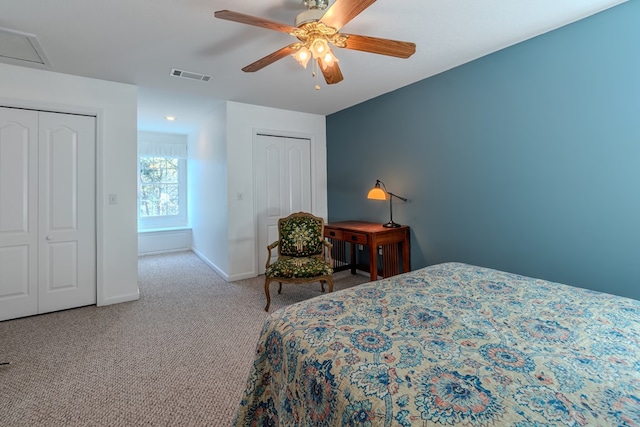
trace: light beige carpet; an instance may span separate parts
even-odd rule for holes
[[[225,281],[191,252],[140,257],[139,272],[140,300],[103,307],[93,306],[0,322],[0,361],[10,361],[10,366],[0,366],[0,426],[228,426],[232,421],[245,384],[259,332],[267,315],[264,311],[263,277],[229,283]],[[277,285],[272,285],[271,312],[285,306],[320,294],[320,284],[283,285],[283,294],[277,295]],[[335,289],[339,290],[367,281],[369,277],[342,272],[335,275]]]

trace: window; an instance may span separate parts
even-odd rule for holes
[[[153,229],[158,229],[183,226],[187,226],[186,171],[186,137],[179,135],[140,133],[138,147],[138,230]]]

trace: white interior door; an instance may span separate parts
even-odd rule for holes
[[[37,206],[38,202],[37,176],[38,162],[38,112],[0,107],[0,321],[37,313],[38,299],[38,270],[37,266],[38,216]]]
[[[278,239],[277,223],[279,218],[285,217],[292,213],[302,211],[311,212],[311,157],[310,139],[283,137],[257,134],[254,150],[255,155],[256,175],[255,191],[257,195],[258,227],[257,257],[258,263],[258,274],[264,274],[266,261],[268,255],[267,246]],[[274,250],[273,259],[278,254]]]
[[[15,318],[96,303],[95,146],[95,117],[40,112],[0,107],[0,320]]]
[[[39,128],[39,268],[39,312],[41,313],[96,303],[95,185],[95,117],[40,112]]]

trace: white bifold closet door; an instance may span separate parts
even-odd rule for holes
[[[0,320],[8,319],[88,305],[96,303],[96,238],[95,183],[95,117],[17,109],[0,107]]]

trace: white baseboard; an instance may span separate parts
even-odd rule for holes
[[[191,248],[185,247],[184,248],[180,248],[167,250],[161,250],[149,252],[139,253],[138,256],[141,257],[155,255],[173,253],[189,251],[191,250]]]
[[[201,253],[195,249],[191,248],[192,252],[197,256],[206,264],[224,278],[224,280],[229,281],[228,279],[228,275],[223,271],[216,265]]]
[[[107,298],[102,298],[99,302],[98,300],[97,306],[103,306],[120,303],[138,300],[140,297],[139,287],[136,292],[131,294],[123,295]]]
[[[253,278],[258,276],[255,273],[251,272],[247,273],[245,273],[233,275],[228,277],[227,281],[230,282],[247,279]]]

